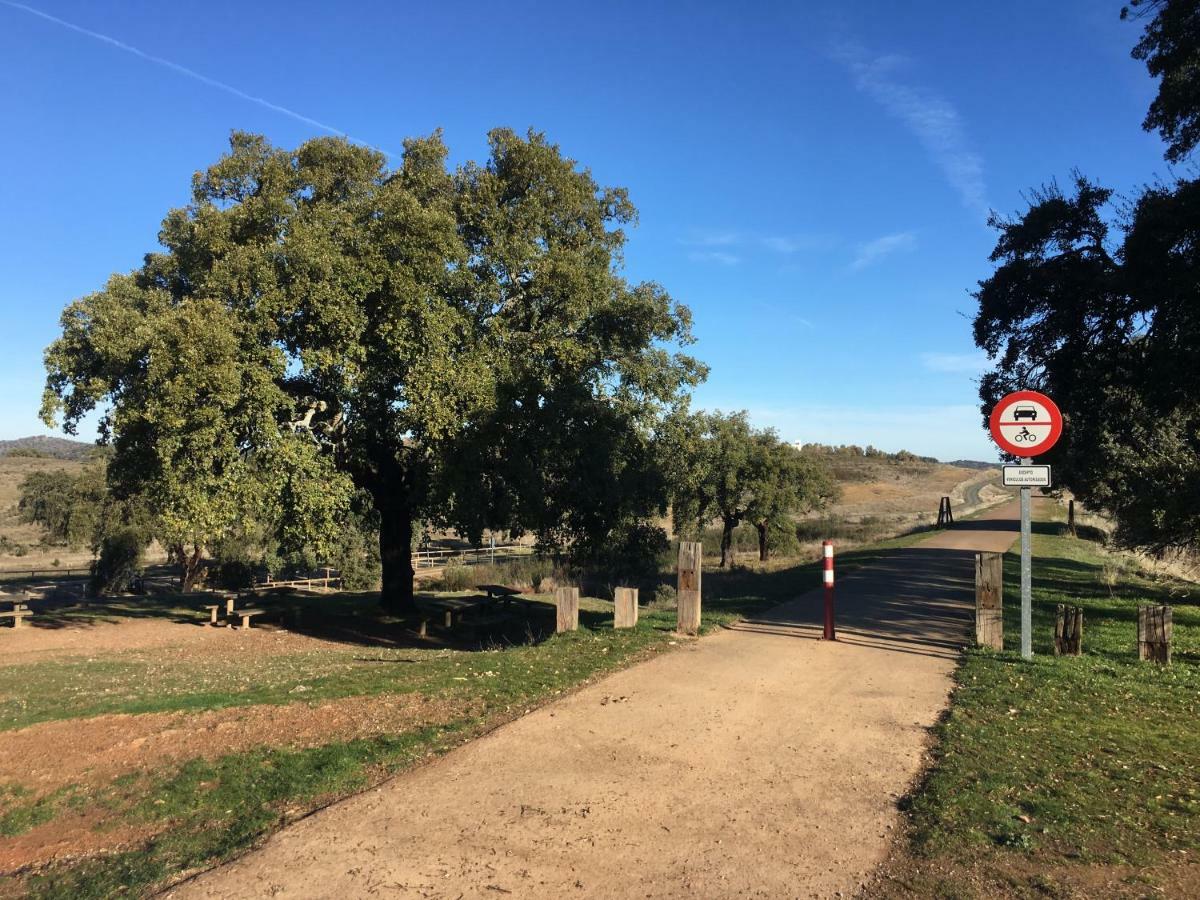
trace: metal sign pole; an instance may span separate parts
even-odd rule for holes
[[[1020,577],[1021,601],[1021,624],[1020,651],[1023,659],[1032,659],[1032,621],[1031,575],[1031,487],[1020,487],[1020,550],[1021,554]],[[1031,462],[1031,458],[1023,458],[1022,463],[1028,466]]]

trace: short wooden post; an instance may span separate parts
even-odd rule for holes
[[[1069,534],[1073,537],[1077,536],[1076,530],[1075,511],[1074,499],[1069,499],[1068,504],[1068,520],[1067,522]]]
[[[615,591],[614,616],[614,628],[631,628],[636,626],[638,618],[638,596],[639,592],[637,588],[617,587]]]
[[[702,543],[696,542],[681,542],[678,561],[677,602],[677,630],[682,634],[695,635],[699,633],[701,620]]]
[[[558,587],[555,591],[557,613],[556,632],[574,631],[578,628],[579,614],[579,589],[575,587]]]
[[[1083,611],[1081,607],[1058,604],[1056,612],[1056,617],[1054,641],[1054,655],[1080,656],[1082,651]]]
[[[1165,664],[1170,664],[1170,648],[1173,626],[1173,615],[1171,606],[1141,606],[1138,610],[1138,659],[1149,660]]]
[[[1003,554],[992,552],[976,553],[975,583],[976,587],[976,640],[979,646],[1003,651]]]

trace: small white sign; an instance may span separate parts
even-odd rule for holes
[[[1003,486],[1018,486],[1025,487],[1030,486],[1047,487],[1051,486],[1051,476],[1050,465],[1004,465],[1003,470]]]

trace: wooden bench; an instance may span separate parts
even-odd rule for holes
[[[505,606],[511,605],[514,600],[518,599],[522,591],[508,586],[491,584],[477,586],[479,589],[485,592],[489,600],[499,600],[503,602]]]
[[[28,596],[12,596],[8,597],[0,597],[0,603],[6,603],[11,604],[12,610],[0,612],[0,618],[11,618],[13,621],[13,628],[22,627],[24,619],[34,615],[33,611],[29,609],[28,602]]]
[[[424,601],[419,611],[421,616],[418,628],[418,636],[427,636],[429,624],[440,617],[444,628],[449,629],[453,627],[456,620],[461,622],[467,614],[483,607],[487,602],[486,598],[480,597],[463,597],[459,598],[441,598]]]
[[[203,607],[209,611],[210,616],[209,625],[216,626],[220,624],[218,620],[218,612],[221,608],[222,604],[214,604]]]
[[[9,618],[13,619],[13,628],[23,627],[23,619],[35,615],[32,611],[22,605],[20,608],[15,608],[11,611],[0,611],[0,618]]]
[[[232,615],[240,616],[241,620],[240,628],[247,629],[251,628],[250,621],[253,616],[260,615],[267,611],[261,609],[244,609],[232,611]]]

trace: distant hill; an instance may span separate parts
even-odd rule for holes
[[[973,469],[988,469],[1000,467],[1000,462],[990,462],[971,460],[955,460],[947,464],[962,468]]]
[[[66,460],[83,460],[92,456],[97,450],[96,444],[52,436],[31,436],[12,440],[0,440],[0,456],[52,458]]]

